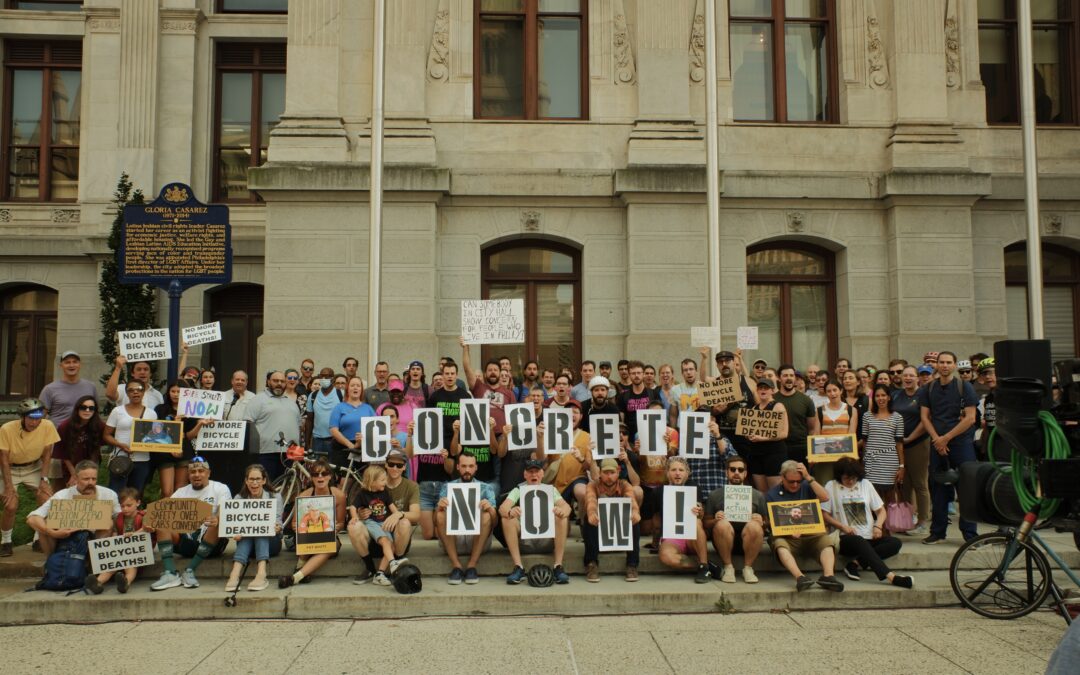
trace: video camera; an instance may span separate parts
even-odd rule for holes
[[[996,433],[989,462],[970,462],[961,466],[958,486],[960,511],[966,519],[999,526],[1015,526],[1023,519],[1025,512],[1015,485],[1014,466],[1020,466],[1021,478],[1028,485],[1038,482],[1039,496],[1064,500],[1051,522],[1059,529],[1080,532],[1080,360],[1072,359],[1051,364],[1050,342],[1046,340],[1005,340],[994,344],[997,385],[994,394]],[[1049,412],[1065,434],[1068,450],[1063,452],[1060,434],[1048,439],[1040,413]],[[1054,443],[1059,450],[1057,458],[1047,458],[1047,443]],[[1054,400],[1053,376],[1063,385],[1060,397]],[[1015,451],[1028,461],[1013,463],[1009,460]]]

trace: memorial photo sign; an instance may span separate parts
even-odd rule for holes
[[[296,551],[297,555],[310,555],[322,553],[336,553],[337,547],[334,500],[333,496],[297,497],[295,512]]]
[[[448,501],[446,519],[448,535],[457,536],[478,535],[480,531],[480,484],[474,481],[469,483],[447,483],[447,497]]]
[[[826,530],[819,501],[815,499],[784,502],[771,502],[767,504],[771,529],[773,536],[782,536],[812,534],[824,534]]]
[[[133,452],[178,452],[182,451],[183,423],[179,421],[150,419],[135,419],[133,425],[130,447]]]
[[[818,463],[835,462],[844,457],[859,458],[857,440],[854,434],[848,435],[812,435],[807,437],[807,463]]]
[[[571,409],[551,407],[543,410],[544,435],[543,440],[545,454],[549,455],[569,453],[572,449],[574,433]]]
[[[631,498],[617,498],[599,498],[597,502],[598,508],[598,535],[600,552],[619,551],[633,551],[633,530]]]
[[[460,414],[459,443],[463,446],[482,446],[490,444],[490,401],[486,399],[463,399],[460,404]]]
[[[144,532],[139,532],[118,536],[89,540],[88,545],[88,554],[93,574],[123,570],[128,568],[154,565],[154,556],[150,533]]]
[[[466,344],[519,344],[525,342],[524,299],[494,299],[492,300],[463,300],[461,306],[461,334]]]

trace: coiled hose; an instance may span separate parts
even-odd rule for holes
[[[995,465],[1002,473],[1010,473],[1013,484],[1018,496],[1021,507],[1026,511],[1030,511],[1038,507],[1039,517],[1044,519],[1053,516],[1061,504],[1061,499],[1036,496],[1038,486],[1037,469],[1038,459],[1030,457],[1013,447],[1009,464],[1009,470],[1005,471],[997,461]],[[1038,413],[1038,417],[1042,426],[1045,442],[1044,459],[1068,459],[1071,454],[1069,443],[1062,429],[1052,414],[1045,410]],[[998,432],[995,427],[988,438],[987,454],[992,460],[994,457],[993,446]]]

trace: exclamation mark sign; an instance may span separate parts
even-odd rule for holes
[[[682,517],[684,512],[685,492],[680,490],[675,493],[675,500],[676,514],[678,514],[675,524],[675,532],[678,536],[684,534],[685,528]]]

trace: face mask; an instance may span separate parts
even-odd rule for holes
[[[321,388],[326,389],[330,388],[332,384],[332,380],[330,379],[320,379],[319,383],[320,383]]]

